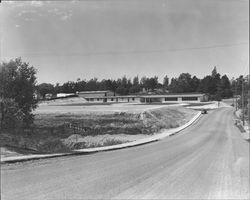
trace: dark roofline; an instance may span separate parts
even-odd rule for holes
[[[98,98],[102,99],[101,98],[105,99],[110,98],[156,98],[173,97],[178,97],[193,96],[191,97],[195,96],[199,97],[205,95],[204,93],[175,93],[176,94],[171,94],[157,95],[151,94],[153,95],[132,95],[116,96],[103,96],[83,97],[86,98]]]
[[[83,98],[100,98],[101,100],[101,98],[105,99],[110,98],[139,98],[142,96],[125,95],[127,96],[100,96],[86,97]]]
[[[77,94],[89,94],[102,93],[110,92],[114,93],[112,91],[108,90],[103,90],[101,91],[78,91]]]

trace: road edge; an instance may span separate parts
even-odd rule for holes
[[[246,126],[243,126],[242,122],[239,116],[238,117],[235,110],[233,113],[236,119],[235,118],[235,123],[234,123],[236,127],[237,127],[240,132],[241,137],[245,140],[249,142],[250,140],[250,128]],[[236,120],[240,120],[240,124],[237,124]]]

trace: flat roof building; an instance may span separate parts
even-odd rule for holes
[[[98,97],[102,98],[100,97],[113,96],[114,96],[114,92],[107,90],[103,90],[105,91],[86,91],[76,92],[77,95],[84,98]]]
[[[206,94],[196,93],[181,93],[179,94],[173,94],[155,95],[142,95],[141,98],[141,102],[150,102],[148,103],[155,102],[178,102],[182,101],[195,102],[203,102],[208,101],[208,97]]]
[[[77,94],[81,97],[85,98],[88,102],[96,102],[94,103],[100,102],[98,103],[107,102],[132,102],[151,103],[156,102],[160,103],[171,102],[203,102],[208,101],[208,97],[206,94],[198,93],[186,93],[172,94],[152,95],[134,95],[114,96],[114,93],[110,91],[86,91],[82,92],[78,92]]]

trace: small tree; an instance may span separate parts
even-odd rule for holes
[[[41,83],[43,84],[39,84],[37,87],[37,92],[41,95],[44,100],[45,96],[45,95],[49,93],[54,94],[56,93],[53,85],[48,83]]]
[[[36,71],[32,65],[30,68],[29,63],[22,62],[21,58],[17,58],[6,63],[4,62],[0,64],[0,86],[1,110],[2,114],[1,119],[1,125],[7,123],[8,118],[6,117],[6,113],[13,114],[13,111],[21,113],[22,117],[18,116],[17,119],[22,120],[23,126],[30,126],[33,122],[33,116],[32,112],[37,106],[37,102],[35,97]]]

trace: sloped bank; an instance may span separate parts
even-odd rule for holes
[[[198,112],[190,121],[180,127],[167,130],[159,134],[146,138],[143,139],[117,145],[95,148],[82,149],[76,150],[70,153],[49,154],[33,155],[14,156],[12,157],[1,157],[1,163],[9,163],[20,162],[24,161],[41,159],[45,158],[49,158],[66,156],[84,154],[88,153],[92,153],[101,151],[105,151],[119,149],[131,147],[141,145],[160,140],[164,138],[175,134],[186,128],[196,121],[200,116],[202,112]]]
[[[105,148],[111,146],[115,148],[120,145],[125,146],[138,141],[143,143],[153,137],[157,138],[159,136],[163,133],[163,130],[174,130],[179,127],[181,127],[197,115],[197,111],[196,111],[181,107],[173,107],[169,108],[164,108],[145,111],[139,114],[116,113],[111,115],[102,115],[88,116],[77,116],[65,115],[61,116],[53,115],[48,116],[42,120],[39,120],[42,116],[38,116],[38,121],[39,131],[31,132],[24,134],[1,134],[1,147],[6,146],[10,146],[34,151],[38,154],[57,153],[71,153],[76,150],[82,149]],[[77,123],[83,121],[84,119],[85,125],[90,127],[90,129],[84,133],[76,132],[70,129],[66,130],[62,128],[62,125],[57,123],[65,120],[71,120]],[[54,125],[53,130],[51,133],[50,123]],[[45,127],[39,126],[39,122]],[[29,155],[30,151],[26,154]]]
[[[197,112],[197,111],[192,110],[181,107],[167,107],[169,108],[164,108],[145,111],[139,114],[134,114],[122,113],[113,115],[99,116],[95,116],[93,120],[89,121],[89,131],[87,131],[83,134],[74,134],[66,138],[61,140],[69,149],[73,150],[78,149],[98,147],[115,145],[134,141],[150,137],[161,132],[162,130],[180,127],[181,126],[189,121]]]

